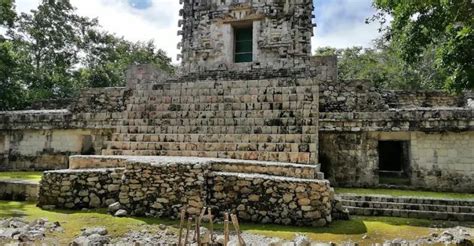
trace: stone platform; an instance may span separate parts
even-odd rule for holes
[[[464,221],[474,221],[474,199],[468,200],[434,198],[412,197],[398,197],[379,195],[367,195],[345,194],[340,194],[343,206],[347,208],[351,214],[355,215],[372,216],[384,216],[441,220]]]
[[[138,216],[177,217],[181,209],[185,208],[190,215],[198,215],[203,207],[211,207],[215,213],[231,212],[237,214],[241,220],[266,223],[323,226],[332,221],[333,204],[335,201],[334,192],[319,170],[319,165],[312,165],[259,161],[189,157],[123,156],[71,156],[70,161],[70,169],[45,172],[40,186],[39,205],[73,209],[105,207],[116,202],[131,215]]]

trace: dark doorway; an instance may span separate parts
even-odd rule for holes
[[[252,24],[248,26],[240,27],[234,27],[234,62],[237,63],[248,62],[252,62],[253,58],[253,29]]]
[[[409,164],[410,163],[409,156],[409,143],[406,141],[379,141],[378,149],[379,157],[379,183],[383,184],[400,185],[410,185],[409,175]]]

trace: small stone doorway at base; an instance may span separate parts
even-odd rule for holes
[[[379,184],[386,185],[390,185],[405,186],[410,185],[410,169],[409,162],[410,164],[409,149],[409,141],[394,141],[379,141],[378,145],[379,161]]]

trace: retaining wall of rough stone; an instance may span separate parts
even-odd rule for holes
[[[96,208],[105,207],[117,201],[120,191],[123,169],[116,168],[114,169],[99,169],[67,170],[48,171],[44,172],[40,185],[38,204],[39,206],[52,205],[58,208],[80,209],[83,208]]]
[[[208,180],[209,190],[209,203],[215,206],[221,211],[229,211],[237,213],[238,217],[245,221],[250,221],[263,223],[286,224],[319,226],[323,226],[332,221],[331,210],[332,193],[329,186],[329,182],[324,180],[313,180],[250,174],[243,174],[218,172],[212,174],[212,178]]]
[[[209,167],[207,165],[182,163],[150,164],[137,161],[128,161],[123,177],[123,181],[119,198],[120,204],[128,210],[131,215],[144,216],[160,216],[173,217],[178,215],[181,208],[186,206],[188,213],[195,215],[199,214],[201,209],[206,204],[207,191],[205,182]]]
[[[85,208],[104,207],[116,201],[120,202],[122,208],[128,211],[128,215],[141,216],[176,217],[182,208],[186,208],[187,212],[192,215],[198,215],[204,207],[211,207],[215,213],[234,212],[243,220],[266,223],[323,226],[332,221],[331,212],[334,197],[328,181],[315,179],[318,170],[312,165],[301,166],[289,163],[284,164],[280,167],[270,163],[254,163],[228,159],[228,167],[217,159],[197,158],[127,157],[124,168],[72,169],[45,172],[41,184],[39,206],[53,205],[60,208]],[[293,177],[276,176],[294,171]],[[100,163],[113,157],[98,157]],[[82,161],[86,163],[91,157],[85,156]],[[114,157],[121,160],[125,157]],[[302,168],[298,173],[294,170]]]

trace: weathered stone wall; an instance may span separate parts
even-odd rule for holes
[[[100,145],[104,138],[99,134],[95,134],[92,130],[66,129],[52,129],[50,130],[24,130],[0,131],[1,136],[0,138],[3,142],[0,146],[0,155],[3,156],[0,163],[0,170],[44,170],[68,168],[68,156],[75,154],[92,154],[101,149]]]
[[[207,165],[180,163],[181,162],[154,165],[137,161],[130,161],[126,166],[123,181],[119,198],[119,202],[123,206],[133,215],[141,216],[145,215],[150,216],[157,216],[174,217],[178,215],[181,208],[186,207],[188,213],[195,215],[199,214],[201,209],[205,206],[207,194],[206,184],[205,182],[209,167]]]
[[[129,88],[121,87],[108,87],[106,88],[89,88],[81,90],[78,95],[70,98],[45,100],[34,102],[26,108],[29,110],[48,110],[69,109],[75,112],[121,112],[125,110],[128,98],[131,94],[131,90]]]
[[[80,95],[75,103],[71,107],[71,111],[76,112],[85,112],[89,113],[104,112],[122,112],[126,110],[127,103],[129,98],[132,94],[131,89],[123,87],[110,87],[106,88],[90,88],[82,90]]]
[[[380,92],[367,81],[361,80],[350,80],[344,81],[339,80],[335,81],[322,81],[320,84],[320,112],[371,112],[384,111],[388,109],[388,107],[385,103]]]
[[[36,201],[38,196],[38,191],[39,187],[38,183],[33,182],[29,181],[19,180],[0,180],[0,200],[24,201]]]
[[[84,208],[98,208],[105,207],[117,201],[120,190],[123,169],[118,168],[114,169],[103,169],[73,170],[66,170],[48,171],[44,172],[40,185],[38,204],[40,206],[47,205],[59,208],[79,209]]]
[[[263,223],[286,224],[320,226],[324,226],[332,221],[331,212],[332,191],[330,189],[328,181],[322,180],[312,180],[282,177],[275,177],[263,175],[241,174],[219,172],[212,174],[213,178],[208,180],[209,190],[209,203],[217,206],[220,211],[230,211],[237,214],[239,218],[245,221],[250,221]]]
[[[403,108],[426,107],[462,107],[466,105],[467,101],[466,97],[467,93],[459,95],[452,95],[446,92],[440,91],[384,91],[383,96],[385,103],[388,104],[390,108]]]
[[[411,135],[410,148],[411,157],[412,177],[411,179],[414,186],[425,187],[432,187],[433,189],[462,191],[469,192],[474,192],[474,132],[471,132],[430,134],[418,132]]]
[[[391,109],[428,108],[432,108],[463,107],[467,107],[467,102],[470,97],[471,92],[465,92],[459,95],[454,95],[441,91],[407,91],[383,90],[375,88],[370,81],[360,80],[347,80],[343,81],[339,80],[322,80],[320,84],[320,112],[329,112],[333,113],[340,112],[376,112],[387,111]]]
[[[70,104],[63,106],[69,109],[49,110],[60,105],[55,101],[51,102],[46,101],[35,106],[44,110],[33,110],[0,112],[0,170],[43,170],[68,168],[68,156],[78,154],[92,154],[99,153],[105,146],[104,142],[113,131],[114,126],[120,123],[132,90],[125,88],[95,88],[82,91],[79,97],[70,99]]]
[[[191,1],[186,0],[180,14],[184,18],[178,23],[183,29],[178,34],[182,35],[182,41],[178,46],[182,48],[183,72],[187,73],[202,72],[208,70],[233,70],[248,71],[252,68],[268,68],[277,70],[283,68],[302,66],[311,55],[311,38],[313,34],[312,14],[313,4],[311,0],[294,1],[252,0],[242,0],[238,1],[228,0],[215,0],[209,1],[205,0]],[[249,64],[245,63],[234,63],[234,40],[233,27],[251,24],[253,28],[253,62]]]
[[[378,184],[378,154],[377,147],[378,143],[376,140],[368,138],[368,133],[364,132],[325,132],[320,134],[319,144],[320,148],[320,154],[321,170],[333,186],[373,186]]]
[[[321,170],[331,182],[335,186],[359,187],[364,186],[375,186],[379,185],[378,174],[378,141],[382,140],[405,141],[409,142],[409,172],[411,187],[433,190],[468,192],[474,192],[474,153],[471,148],[474,144],[474,135],[473,131],[461,132],[427,133],[415,131],[413,132],[326,132],[320,134],[320,155],[322,166]]]

